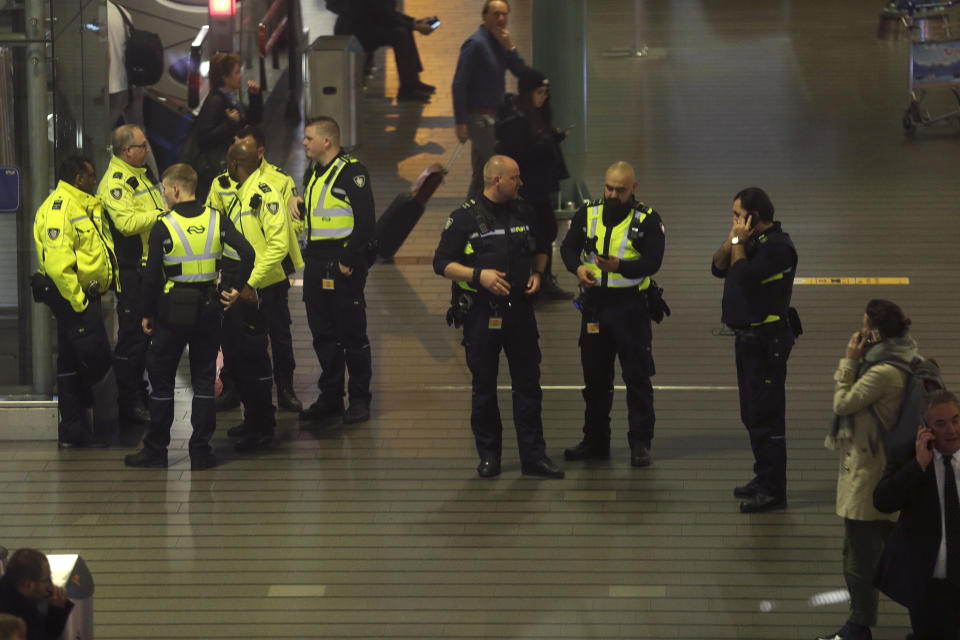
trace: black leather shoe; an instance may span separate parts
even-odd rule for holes
[[[399,101],[411,101],[422,102],[426,103],[431,101],[431,94],[426,92],[414,89],[406,89],[404,88],[399,90],[396,99]]]
[[[341,417],[344,413],[344,408],[342,403],[332,405],[328,405],[317,402],[308,408],[301,411],[298,417],[302,420],[321,420],[336,417]]]
[[[567,461],[576,461],[592,459],[609,459],[609,444],[601,445],[589,443],[586,441],[582,441],[574,447],[568,448],[564,450],[564,456]]]
[[[191,464],[191,470],[195,471],[213,468],[217,466],[217,458],[212,452],[207,454],[191,454],[190,458]]]
[[[652,458],[648,447],[639,446],[632,449],[630,458],[632,467],[639,468],[649,467],[652,463]]]
[[[227,432],[228,437],[235,438],[241,438],[246,436],[250,433],[245,422],[241,422],[241,423],[235,426],[230,428]]]
[[[418,91],[430,94],[436,93],[436,86],[425,83],[419,81],[411,87],[412,89]]]
[[[787,500],[785,496],[775,496],[767,493],[759,489],[756,494],[751,498],[740,503],[740,509],[741,513],[756,513],[767,512],[777,510],[782,510],[787,508]]]
[[[241,453],[268,450],[272,445],[274,439],[272,435],[266,434],[250,434],[235,443],[234,446],[235,450]]]
[[[869,627],[864,626],[848,622],[839,630],[831,634],[817,636],[817,640],[872,640],[872,633]]]
[[[302,411],[303,407],[301,402],[296,395],[294,390],[292,384],[285,383],[277,385],[277,405],[280,410],[290,412],[298,412]]]
[[[109,442],[105,440],[95,439],[79,441],[58,441],[58,449],[72,449],[95,448],[105,448],[109,446]]]
[[[735,487],[733,493],[734,497],[742,499],[749,499],[754,497],[757,493],[759,489],[757,479],[755,478],[745,485]]]
[[[480,462],[477,468],[478,475],[482,478],[489,478],[497,476],[501,473],[501,465],[500,460],[492,458],[483,458]]]
[[[167,456],[148,453],[146,450],[142,450],[137,453],[125,456],[125,465],[129,467],[146,468],[166,468],[168,464]]]
[[[231,386],[232,387],[225,388],[220,395],[215,398],[215,410],[218,412],[232,409],[238,407],[240,404],[240,397],[236,390],[236,388]]]
[[[355,424],[367,421],[370,419],[370,412],[369,405],[364,403],[351,403],[347,410],[343,415],[343,424]]]
[[[565,476],[564,472],[547,457],[545,457],[535,462],[525,463],[522,464],[522,475],[561,479]]]

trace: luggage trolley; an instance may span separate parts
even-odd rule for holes
[[[901,2],[897,5],[903,12],[903,23],[911,31],[910,68],[910,103],[903,115],[902,124],[907,135],[914,133],[918,125],[928,126],[938,122],[953,121],[960,126],[960,39],[952,39],[950,24],[950,15],[946,10],[960,2],[960,0],[954,1],[918,4],[913,2]],[[939,115],[931,115],[927,109],[920,107],[929,90],[949,90],[957,100],[957,108]]]

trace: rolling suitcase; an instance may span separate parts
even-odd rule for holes
[[[421,217],[430,198],[439,186],[464,145],[458,142],[445,166],[437,164],[432,165],[420,176],[413,191],[399,194],[387,208],[377,221],[375,232],[379,255],[383,261],[390,261],[402,245]]]

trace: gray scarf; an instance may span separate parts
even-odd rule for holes
[[[857,371],[856,378],[858,379],[871,367],[880,362],[891,360],[901,360],[909,363],[918,356],[916,343],[912,337],[906,336],[886,339],[872,346],[864,355]],[[834,450],[848,447],[852,443],[854,430],[854,415],[834,416],[831,427],[824,444],[827,449]],[[881,445],[880,434],[876,426],[880,421],[874,412],[874,432],[869,439],[872,453],[877,454]]]

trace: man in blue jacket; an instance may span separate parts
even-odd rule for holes
[[[457,138],[461,142],[471,141],[472,178],[467,199],[477,198],[484,188],[483,169],[487,161],[494,155],[495,139],[495,115],[504,98],[505,92],[504,73],[508,69],[517,77],[526,66],[511,38],[507,25],[510,6],[506,0],[485,0],[482,12],[483,24],[462,44],[452,87]]]

